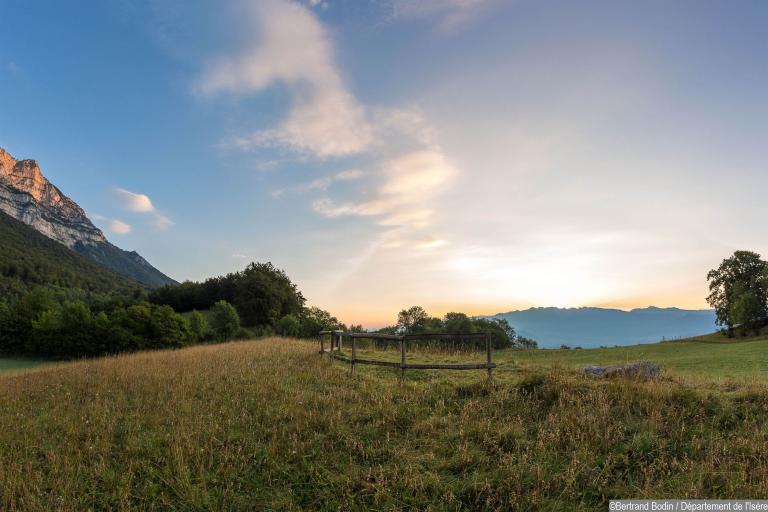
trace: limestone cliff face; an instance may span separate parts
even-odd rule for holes
[[[39,166],[34,160],[24,160],[18,161],[6,151],[0,147],[0,210],[13,217],[33,227],[38,231],[70,248],[74,248],[78,242],[87,245],[92,245],[106,242],[106,238],[101,231],[92,224],[82,209],[43,176]]]
[[[80,206],[65,195],[44,177],[38,164],[33,160],[17,160],[4,149],[0,147],[0,211],[32,227],[39,232],[102,265],[151,287],[177,283],[156,269],[137,253],[125,251],[109,243],[101,230],[94,226]]]

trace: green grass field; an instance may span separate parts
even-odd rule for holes
[[[706,379],[719,380],[737,378],[768,380],[768,338],[744,341],[735,341],[727,343],[715,343],[691,341],[672,342],[603,349],[577,350],[551,350],[531,351],[504,355],[501,360],[510,357],[521,365],[530,366],[549,365],[557,363],[573,367],[581,367],[593,364],[599,365],[614,364],[643,360],[649,360],[659,365],[671,374]]]
[[[317,344],[280,338],[130,355],[64,364],[23,373],[0,375],[0,510],[513,510],[605,510],[607,500],[617,497],[768,498],[768,385],[754,378],[725,383],[716,378],[705,385],[685,374],[698,359],[714,370],[727,373],[762,350],[760,342],[726,345],[735,352],[701,352],[718,346],[686,343],[596,351],[507,352],[498,355],[500,365],[490,386],[483,371],[410,371],[402,384],[395,369],[360,366],[357,376],[350,376],[346,365],[319,358]],[[571,369],[585,362],[618,362],[628,356],[660,357],[667,372],[659,381],[594,380]],[[412,354],[414,358],[456,360],[455,354]]]
[[[576,369],[591,365],[605,365],[647,360],[657,364],[671,376],[708,381],[745,380],[768,381],[768,337],[729,339],[717,334],[689,340],[598,349],[572,349],[513,351],[498,351],[494,353],[494,361],[499,367],[497,373],[501,379],[511,378],[514,371],[562,367]],[[407,355],[410,362],[450,362],[454,361],[483,362],[485,353],[456,354],[421,351],[417,347]],[[358,357],[399,361],[400,354],[395,348],[388,350],[359,350]],[[396,372],[392,369],[381,369],[377,373]],[[347,345],[343,353],[349,357],[351,349]],[[459,379],[464,377],[454,373]]]

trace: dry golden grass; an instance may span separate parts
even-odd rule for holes
[[[76,363],[0,378],[0,510],[398,510],[408,507],[427,510],[570,510],[603,510],[611,497],[768,497],[768,389],[760,384],[698,390],[673,376],[658,382],[606,382],[587,379],[564,367],[541,370],[499,370],[495,384],[487,386],[482,372],[411,372],[405,384],[399,384],[396,370],[361,367],[358,377],[350,378],[344,366],[319,359],[316,345],[295,340],[274,339],[137,354]]]

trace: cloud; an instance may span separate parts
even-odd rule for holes
[[[361,216],[380,216],[379,224],[387,226],[399,226],[420,229],[428,226],[433,210],[423,207],[447,186],[456,173],[455,169],[437,147],[403,154],[384,163],[378,173],[382,179],[372,198],[366,201],[337,204],[329,198],[317,199],[313,204],[313,209],[318,213],[329,218],[352,215]]]
[[[417,238],[400,237],[399,231],[393,231],[388,233],[386,240],[379,246],[384,249],[396,249],[404,247],[408,247],[426,251],[446,246],[448,241],[430,236],[416,237]]]
[[[352,170],[341,171],[335,175],[335,180],[343,181],[359,179],[366,173],[358,169],[350,169]]]
[[[263,91],[276,83],[288,87],[293,103],[287,115],[278,126],[235,138],[225,145],[248,151],[263,147],[277,147],[321,158],[351,155],[364,151],[373,141],[372,130],[366,118],[365,110],[347,89],[334,63],[332,45],[327,32],[313,13],[305,6],[286,0],[263,0],[241,5],[252,26],[252,33],[259,35],[236,54],[219,56],[209,65],[197,83],[196,91],[205,96],[223,93],[246,94]]]
[[[271,172],[277,169],[280,164],[280,162],[276,160],[262,160],[255,163],[254,167],[257,172],[264,173]]]
[[[361,179],[365,174],[362,170],[354,169],[350,170],[342,171],[332,175],[319,178],[307,183],[298,186],[296,191],[303,192],[315,190],[319,190],[326,191],[332,183],[340,181],[349,181]]]
[[[109,222],[109,230],[116,234],[125,234],[129,233],[132,229],[130,225],[117,219],[114,219]]]
[[[95,215],[93,219],[101,222],[105,222],[108,230],[112,233],[120,235],[130,233],[132,229],[132,226],[120,220],[106,217],[98,215]]]
[[[167,217],[161,214],[156,213],[153,220],[155,228],[160,231],[164,231],[168,229],[174,225],[173,221]]]
[[[114,188],[113,191],[117,196],[123,208],[131,212],[143,214],[152,214],[152,221],[155,228],[160,231],[164,231],[170,228],[174,224],[172,220],[157,210],[148,196],[144,194],[135,193],[122,188]]]
[[[392,19],[410,19],[433,18],[437,19],[440,27],[444,32],[455,32],[465,28],[468,23],[491,8],[501,4],[503,0],[392,0]]]
[[[390,161],[385,164],[383,171],[387,178],[381,191],[384,195],[398,196],[402,200],[419,202],[435,193],[455,174],[455,170],[446,160],[441,151],[433,149],[409,153]]]
[[[236,50],[223,52],[205,66],[195,85],[196,94],[208,98],[224,95],[245,96],[263,93],[276,87],[287,93],[290,103],[288,110],[276,124],[230,138],[218,146],[248,152],[268,148],[292,152],[300,161],[355,156],[364,158],[361,169],[353,169],[319,177],[295,186],[278,188],[269,193],[276,199],[291,193],[327,193],[335,182],[366,179],[355,189],[360,199],[348,200],[330,197],[314,197],[312,210],[327,218],[351,216],[370,217],[379,225],[388,228],[387,235],[380,237],[379,243],[391,243],[394,236],[425,249],[439,239],[421,231],[432,225],[436,210],[429,204],[451,182],[456,170],[436,143],[436,132],[417,106],[379,107],[362,105],[348,88],[335,62],[333,40],[312,8],[323,8],[324,2],[311,0],[262,0],[255,2],[237,0],[241,15],[249,30]],[[458,20],[458,13],[469,14],[473,7],[482,8],[491,0],[446,0],[450,8],[442,7],[442,2],[419,2],[413,7],[394,0],[393,11],[397,17],[412,19],[431,15]]]
[[[445,240],[433,238],[434,237],[429,237],[417,241],[416,247],[420,249],[432,249],[441,247],[446,245],[447,243]]]
[[[9,74],[15,77],[20,78],[25,75],[24,70],[14,61],[8,61],[5,66],[5,68]]]
[[[155,209],[149,197],[143,194],[139,194],[120,188],[115,188],[114,191],[118,197],[123,207],[129,211],[143,213],[153,212]]]
[[[420,108],[414,106],[406,108],[379,108],[374,110],[373,115],[378,139],[383,139],[388,141],[397,140],[402,143],[416,143],[423,146],[430,146],[435,144],[436,138],[436,131],[428,122]]]
[[[366,174],[362,171],[357,169],[351,169],[349,170],[341,171],[335,174],[321,177],[306,183],[301,184],[292,188],[286,188],[274,190],[270,192],[273,197],[278,198],[283,197],[287,192],[304,193],[312,191],[326,191],[334,182],[343,181],[348,181],[357,180],[361,178]]]

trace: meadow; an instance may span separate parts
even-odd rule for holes
[[[714,334],[685,340],[594,349],[511,350],[495,351],[493,360],[498,365],[497,376],[505,381],[514,381],[517,371],[559,367],[572,370],[591,365],[608,365],[647,360],[659,364],[670,376],[689,381],[704,382],[751,381],[768,382],[768,336],[729,339],[719,334]],[[485,353],[477,352],[465,353],[425,349],[415,345],[409,349],[408,358],[416,362],[451,362],[455,361],[484,362]],[[365,358],[399,361],[399,352],[395,346],[388,350],[367,350],[363,348],[358,350],[358,357]],[[349,356],[349,346],[342,352]],[[454,378],[464,378],[459,374],[454,374]]]
[[[760,354],[760,341],[722,345],[686,342],[602,350],[510,351],[496,353],[499,366],[490,385],[483,372],[409,371],[403,383],[394,369],[362,366],[351,377],[345,365],[319,358],[316,343],[277,338],[126,355],[64,364],[0,376],[0,510],[404,510],[604,510],[608,499],[616,497],[768,498],[768,387],[758,371],[731,378],[726,374]],[[665,375],[657,381],[595,380],[576,371],[583,362],[611,362],[660,356]],[[730,364],[723,362],[725,352],[711,352],[709,368],[722,372],[705,386],[680,351],[689,350],[694,362],[721,346],[732,349]],[[467,354],[411,353],[414,359],[460,360]],[[376,352],[387,359],[394,351]]]

